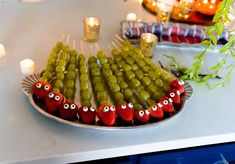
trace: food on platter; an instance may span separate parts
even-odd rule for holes
[[[149,58],[144,55],[141,50],[134,47],[129,41],[125,40],[120,42],[120,48],[113,48],[110,54],[102,50],[97,51],[95,55],[90,55],[87,59],[84,54],[79,54],[73,49],[59,41],[49,56],[46,67],[39,80],[32,84],[33,95],[37,101],[45,105],[45,111],[56,117],[71,121],[77,121],[83,124],[106,126],[132,126],[157,122],[175,114],[180,108],[183,102],[182,97],[185,93],[184,82],[162,69]]]

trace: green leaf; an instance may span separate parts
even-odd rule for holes
[[[210,45],[210,41],[208,40],[204,40],[200,43],[201,45],[206,47]]]
[[[234,58],[235,58],[235,54],[234,54],[233,50],[230,49],[229,51],[231,56]]]
[[[219,51],[219,53],[224,53],[228,51],[231,47],[231,44],[233,43],[229,42],[225,44]]]
[[[215,24],[216,31],[219,36],[221,36],[224,28],[224,26],[220,20]]]
[[[217,45],[217,39],[214,34],[213,36],[212,34],[211,38],[211,42],[212,40],[213,45]]]

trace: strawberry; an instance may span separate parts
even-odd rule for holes
[[[180,93],[181,95],[180,91],[179,91],[175,89],[173,89],[169,90],[166,94],[166,97],[168,97],[172,99],[173,101],[173,103],[178,104],[182,103],[181,102],[180,97]]]
[[[172,99],[165,96],[166,97],[164,97],[159,100],[160,104],[162,104],[162,110],[165,112],[169,113],[173,113],[174,111],[174,107],[172,103],[174,101]]]
[[[77,116],[78,110],[78,109],[77,105],[71,102],[67,102],[67,101],[65,102],[61,104],[60,103],[59,110],[59,116],[64,119],[69,120],[75,120]]]
[[[54,114],[59,106],[63,103],[63,96],[62,94],[57,92],[52,91],[46,96],[45,101],[45,102],[47,109],[48,113]]]
[[[115,107],[109,104],[104,104],[106,105],[102,105],[98,108],[97,113],[98,118],[101,120],[104,125],[110,126],[114,124],[116,119],[116,112]]]
[[[149,107],[150,115],[150,117],[158,119],[162,119],[164,115],[162,108],[162,104],[158,103],[159,104],[155,103]]]
[[[144,110],[146,111],[142,110],[138,110],[140,111],[136,111],[134,116],[136,121],[143,123],[147,123],[149,120],[149,114],[150,114],[149,110]]]
[[[92,105],[91,107],[89,106],[90,107],[85,106],[81,106],[83,107],[80,107],[78,111],[79,115],[79,120],[83,123],[87,124],[91,124],[95,122],[96,115],[96,111],[94,107]]]
[[[117,114],[122,120],[123,118],[123,120],[128,122],[133,120],[134,114],[133,104],[129,103],[128,104],[118,105],[116,106]]]
[[[169,83],[171,84],[169,84],[172,89],[175,89],[180,91],[180,93],[183,93],[184,91],[184,81],[182,80],[173,80],[173,81]]]
[[[42,81],[38,80],[40,81],[35,82],[33,85],[33,92],[36,96],[38,99],[44,99],[51,90],[52,88],[50,84],[46,82]]]

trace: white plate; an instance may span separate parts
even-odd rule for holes
[[[84,124],[80,122],[78,121],[80,120],[74,121],[68,121],[53,115],[46,112],[44,103],[37,100],[33,94],[33,91],[32,86],[34,82],[38,81],[40,77],[40,73],[38,73],[26,77],[22,79],[21,84],[21,88],[25,94],[26,94],[29,99],[30,102],[38,112],[47,117],[58,122],[72,126],[84,128],[94,129],[101,130],[107,130],[134,129],[148,127],[155,126],[161,124],[161,123],[171,119],[171,118],[176,116],[182,111],[184,106],[187,101],[191,96],[193,92],[193,90],[189,83],[185,82],[185,92],[182,96],[181,98],[182,102],[181,106],[179,106],[174,114],[162,120],[142,125],[133,124],[129,125],[119,125],[121,124],[114,126],[106,126],[97,124],[91,125]]]

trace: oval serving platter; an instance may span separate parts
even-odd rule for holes
[[[180,113],[183,109],[185,104],[189,99],[192,96],[193,90],[190,84],[186,82],[185,83],[185,92],[181,96],[182,103],[180,105],[176,106],[175,105],[176,112],[173,114],[168,116],[162,120],[157,121],[153,122],[149,122],[148,124],[126,124],[118,123],[117,125],[111,126],[106,126],[99,124],[99,120],[98,123],[93,125],[84,124],[80,122],[78,121],[80,120],[74,121],[68,121],[64,119],[60,118],[55,115],[49,114],[46,110],[44,103],[36,99],[33,93],[32,86],[33,83],[39,80],[40,76],[40,73],[35,73],[37,74],[29,75],[22,79],[21,84],[21,88],[25,94],[26,94],[29,99],[30,103],[32,104],[35,109],[43,115],[51,119],[64,124],[77,127],[93,129],[102,130],[111,130],[130,129],[134,129],[148,127],[155,126],[167,121],[168,120],[174,117]]]

